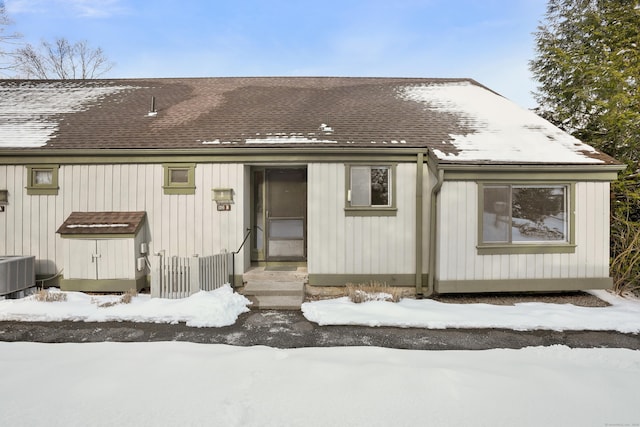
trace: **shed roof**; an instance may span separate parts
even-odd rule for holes
[[[57,233],[67,235],[85,235],[108,234],[136,234],[142,226],[147,212],[141,211],[136,212],[72,212],[62,225],[58,228]]]
[[[62,81],[0,81],[0,150],[11,147],[28,150],[145,149],[200,149],[206,152],[233,147],[258,147],[262,149],[292,147],[350,147],[368,150],[389,147],[428,147],[441,162],[458,163],[511,163],[616,164],[615,160],[572,137],[530,111],[522,108],[471,79],[288,77],[233,78],[195,78]],[[152,96],[155,100],[155,111],[150,112]]]

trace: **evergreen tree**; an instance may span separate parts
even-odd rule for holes
[[[530,62],[531,69],[540,84],[535,94],[540,114],[576,137],[629,164],[632,171],[637,169],[640,154],[638,137],[640,133],[640,10],[640,0],[549,0],[544,24],[539,26],[536,35],[537,57]]]
[[[638,246],[640,239],[640,194],[638,180],[640,173],[640,14],[640,0],[549,0],[544,21],[536,32],[536,56],[530,63],[530,67],[539,84],[535,97],[539,104],[538,113],[574,136],[627,164],[628,168],[613,186],[612,222],[612,274],[619,288],[640,290],[640,253]]]

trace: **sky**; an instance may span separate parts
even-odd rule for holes
[[[115,66],[104,78],[264,76],[466,77],[473,78],[522,106],[530,108],[536,105],[531,93],[537,87],[527,67],[534,54],[534,32],[543,18],[546,6],[545,0],[287,0],[38,0],[5,0],[7,12],[14,23],[11,29],[23,34],[23,41],[33,44],[63,36],[72,42],[86,40],[92,47],[101,47]]]

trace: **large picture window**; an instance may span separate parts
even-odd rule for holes
[[[348,167],[347,200],[347,209],[348,215],[395,215],[394,192],[393,181],[395,168],[390,165],[373,165],[367,166],[353,165]]]
[[[568,195],[569,187],[565,185],[483,185],[482,190],[482,220],[481,243],[488,244],[522,244],[539,242],[544,243],[569,243],[569,212]]]

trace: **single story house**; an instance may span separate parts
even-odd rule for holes
[[[249,232],[250,238],[235,258],[235,284],[251,266],[288,263],[307,266],[309,285],[330,286],[376,281],[399,286],[413,286],[418,294],[517,291],[558,291],[609,288],[609,185],[623,165],[471,79],[262,77],[258,78],[185,78],[65,81],[0,80],[0,255],[35,255],[38,277],[61,275],[67,289],[94,289],[94,284],[108,284],[123,278],[142,287],[141,271],[149,273],[143,258],[163,250],[167,256],[209,255],[237,250]],[[101,240],[124,239],[109,248],[99,249]],[[123,257],[124,267],[107,266]]]

